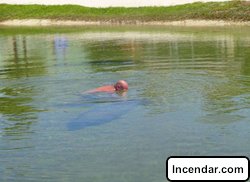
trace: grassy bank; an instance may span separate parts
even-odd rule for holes
[[[0,21],[16,19],[45,19],[68,20],[102,21],[112,21],[116,22],[125,21],[130,21],[131,23],[134,21],[141,21],[145,22],[150,21],[167,21],[178,20],[193,19],[218,20],[241,21],[250,21],[250,3],[243,1],[232,1],[228,2],[220,2],[198,3],[194,3],[190,4],[167,7],[151,7],[129,8],[92,8],[73,5],[50,6],[36,5],[14,5],[0,4]]]

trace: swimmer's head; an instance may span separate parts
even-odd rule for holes
[[[119,80],[114,86],[116,91],[127,91],[128,90],[128,86],[127,82],[123,80]]]

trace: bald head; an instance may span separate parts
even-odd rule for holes
[[[114,86],[116,91],[127,91],[128,90],[128,86],[127,82],[123,80],[119,80]]]

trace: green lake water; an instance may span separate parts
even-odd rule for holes
[[[126,182],[166,182],[166,159],[170,156],[200,156],[231,155],[250,156],[250,27],[204,28],[166,27],[90,27],[12,28],[0,27],[0,182],[43,181]],[[106,93],[94,94],[81,94],[81,92],[107,84],[112,84],[121,78],[129,83],[129,91],[123,95]]]

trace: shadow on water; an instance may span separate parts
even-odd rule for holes
[[[102,125],[116,120],[125,115],[129,112],[134,109],[142,103],[138,100],[130,100],[123,96],[121,96],[114,94],[88,94],[83,96],[82,95],[81,101],[82,99],[82,103],[74,104],[68,104],[63,107],[69,107],[71,108],[75,106],[79,108],[87,108],[87,110],[81,113],[76,117],[71,120],[67,125],[68,130],[73,131],[82,129],[88,127]]]

